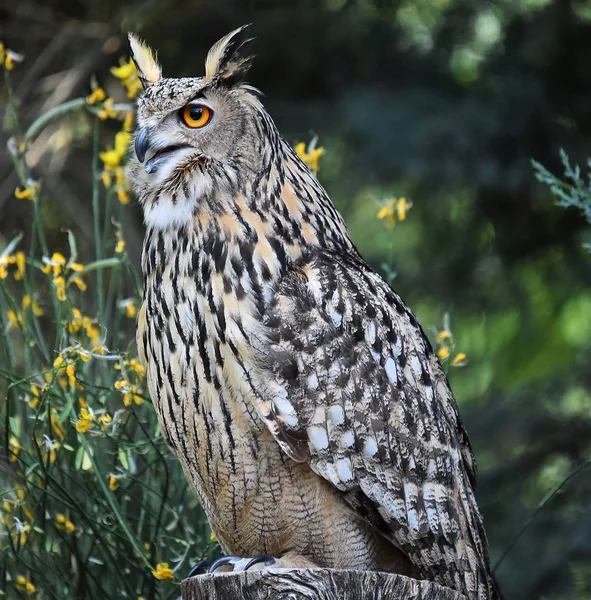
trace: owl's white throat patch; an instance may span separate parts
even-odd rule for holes
[[[188,224],[193,218],[195,208],[199,202],[199,198],[207,191],[210,186],[208,180],[203,177],[198,177],[195,181],[190,184],[191,195],[187,198],[179,189],[176,193],[174,202],[171,192],[166,192],[161,195],[156,202],[146,202],[143,207],[144,213],[144,221],[147,228],[164,229],[171,227],[179,227]]]

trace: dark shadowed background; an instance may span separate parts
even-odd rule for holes
[[[0,9],[0,40],[26,56],[26,67],[14,71],[13,81],[25,126],[44,111],[68,99],[88,93],[92,74],[116,97],[122,97],[108,71],[126,51],[125,32],[133,29],[158,50],[166,76],[201,76],[206,51],[218,38],[241,24],[251,22],[257,57],[249,80],[265,93],[265,104],[287,140],[294,144],[317,135],[326,152],[321,160],[319,177],[345,218],[363,255],[380,271],[385,261],[398,273],[392,284],[417,314],[426,331],[441,327],[448,312],[458,349],[468,354],[468,366],[450,370],[450,378],[474,447],[480,471],[478,497],[488,531],[493,563],[503,559],[496,572],[508,599],[591,598],[591,468],[574,473],[591,458],[591,257],[581,245],[591,237],[581,214],[557,207],[547,188],[536,182],[530,158],[560,173],[558,150],[563,146],[573,161],[583,164],[591,153],[591,8],[588,2],[569,0],[438,0],[200,1],[157,0],[129,3],[111,0],[41,1],[17,0]],[[49,199],[42,205],[52,248],[68,250],[63,228],[76,230],[80,246],[93,245],[89,126],[86,120],[73,115],[43,132],[28,153],[29,164],[42,180]],[[3,142],[0,157],[0,249],[31,221],[31,204],[13,198],[17,180]],[[380,200],[401,195],[414,202],[406,221],[392,229],[376,218]],[[136,227],[128,230],[129,253],[138,261],[142,234],[140,208],[130,207]]]

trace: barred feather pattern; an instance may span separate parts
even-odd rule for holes
[[[223,160],[213,152],[187,151],[171,175],[151,185],[132,160],[130,175],[148,222],[143,252],[144,298],[139,315],[137,341],[161,427],[199,498],[225,551],[243,555],[296,553],[318,566],[386,570],[410,573],[454,588],[472,599],[499,599],[489,565],[486,535],[474,495],[475,469],[471,448],[443,369],[411,310],[359,256],[342,219],[318,181],[283,139],[251,88],[240,86],[227,92],[239,97],[247,117],[241,123],[240,140],[248,139],[250,145]],[[183,80],[158,80],[140,100],[140,124],[147,121],[159,94],[170,107],[174,94],[163,93]],[[222,93],[200,79],[192,79],[180,102],[198,93],[200,97]],[[158,224],[151,212],[164,202],[181,217]]]

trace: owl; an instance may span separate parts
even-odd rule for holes
[[[500,598],[490,569],[486,535],[474,495],[476,469],[470,444],[444,371],[412,311],[359,254],[343,220],[319,182],[284,139],[261,102],[261,93],[244,80],[252,58],[244,53],[244,27],[219,40],[207,54],[204,77],[165,78],[152,50],[132,35],[130,47],[144,89],[138,100],[135,151],[128,170],[133,190],[142,207],[146,229],[142,259],[144,281],[143,302],[138,317],[137,342],[160,427],[201,502],[223,550],[237,559],[269,554],[268,565],[394,571],[449,586],[473,600]]]

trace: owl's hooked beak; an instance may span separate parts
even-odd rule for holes
[[[135,152],[138,159],[142,164],[145,159],[146,153],[150,146],[150,141],[149,128],[145,125],[137,134],[135,138]]]

